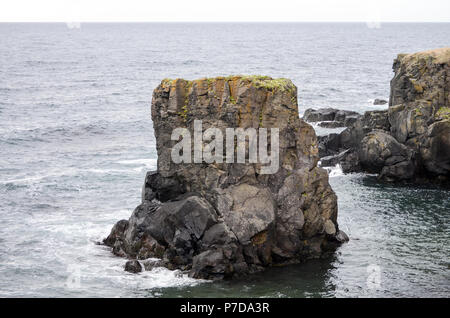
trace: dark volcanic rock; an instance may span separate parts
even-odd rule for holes
[[[407,180],[420,182],[427,181],[448,184],[450,180],[450,83],[448,79],[450,75],[450,48],[435,50],[406,55],[400,54],[394,63],[394,69],[395,75],[391,82],[391,95],[388,110],[367,112],[339,135],[332,135],[319,138],[319,152],[321,156],[328,157],[321,160],[324,165],[338,162],[347,170],[357,170],[362,169],[369,172],[378,173],[381,179],[392,181]],[[345,156],[337,156],[338,152],[342,154],[346,149]]]
[[[361,115],[357,112],[346,110],[338,110],[336,113],[334,120],[338,122],[346,123],[346,120],[348,123],[349,119],[350,119],[354,120],[360,117]]]
[[[293,263],[326,255],[345,239],[337,224],[337,199],[328,182],[328,174],[324,169],[317,167],[318,157],[317,139],[312,127],[298,117],[297,89],[289,80],[264,77],[237,77],[194,80],[165,80],[154,90],[152,104],[152,116],[155,132],[158,156],[158,171],[147,173],[142,196],[142,204],[137,207],[128,222],[124,221],[114,227],[110,235],[103,241],[120,255],[135,259],[160,258],[161,262],[155,263],[145,261],[144,266],[149,269],[160,266],[188,271],[190,276],[198,278],[217,279],[229,278],[259,271],[269,266]],[[229,163],[224,162],[176,163],[171,160],[171,150],[177,142],[170,139],[173,129],[183,127],[193,134],[195,120],[202,120],[202,131],[215,127],[223,131],[227,128],[279,128],[279,170],[273,174],[263,174],[261,163]]]
[[[339,242],[343,243],[349,241],[349,238],[346,233],[342,231],[338,231],[337,236],[336,234],[335,239]]]
[[[338,137],[340,149],[357,148],[360,144],[365,135],[375,129],[384,130],[389,130],[389,123],[387,115],[389,111],[385,110],[380,111],[369,111],[365,112],[363,116],[359,117],[351,126],[339,134],[339,137]]]
[[[113,227],[110,234],[103,242],[105,244],[112,247],[117,240],[121,240],[123,239],[123,235],[126,230],[127,229],[129,224],[128,220],[121,220],[116,223]]]
[[[389,179],[396,179],[400,180],[405,179],[411,179],[414,173],[414,165],[412,160],[413,152],[390,135],[382,131],[374,130],[364,137],[358,150],[359,160],[360,164],[365,171],[372,173],[379,173],[382,178]]]
[[[416,156],[415,174],[420,177],[430,179],[436,178],[442,182],[450,182],[450,99],[449,95],[450,87],[450,48],[444,48],[435,50],[406,55],[399,55],[394,64],[395,75],[391,82],[391,97],[389,111],[390,132],[400,142],[404,144],[414,151]]]
[[[375,99],[373,103],[373,105],[383,105],[388,103],[388,101],[381,99]]]
[[[142,267],[138,260],[131,260],[129,261],[127,261],[125,265],[125,271],[132,273],[138,273],[142,271]]]
[[[307,109],[304,114],[303,119],[307,122],[313,122],[330,121],[334,121],[335,119],[336,114],[339,110],[338,109],[328,108],[322,108],[320,109]]]
[[[341,151],[342,147],[341,140],[341,134],[333,133],[331,133],[331,134],[323,136],[319,136],[318,138],[319,156],[322,158],[328,156],[334,155]]]
[[[157,259],[153,258],[154,259],[148,259],[141,261],[141,262],[143,266],[146,271],[150,271],[158,267],[169,267],[170,265],[168,262],[161,259]]]
[[[319,122],[319,126],[327,128],[333,128],[348,127],[352,125],[361,115],[357,112],[345,110],[340,110],[332,108],[323,108],[319,109],[307,109],[304,114],[303,119],[307,122]]]
[[[317,124],[321,127],[328,128],[338,128],[345,127],[344,123],[343,122],[331,121],[323,121],[325,122],[320,122]]]

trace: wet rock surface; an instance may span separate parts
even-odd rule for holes
[[[303,118],[306,122],[313,123],[318,123],[319,126],[326,128],[333,128],[348,127],[352,125],[361,115],[357,112],[346,110],[342,110],[331,108],[321,108],[319,109],[307,109],[304,114]]]
[[[450,48],[445,48],[412,54],[400,54],[394,62],[393,67],[395,74],[391,82],[391,90],[389,108],[385,110],[367,112],[341,133],[319,137],[319,150],[322,166],[341,164],[344,172],[364,171],[378,174],[380,179],[391,181],[430,182],[449,185],[450,176]]]
[[[269,266],[296,263],[312,258],[324,257],[333,252],[337,246],[349,238],[339,228],[337,222],[337,199],[328,182],[328,173],[317,165],[319,159],[317,139],[313,128],[298,117],[297,89],[290,80],[251,76],[235,76],[191,81],[181,80],[165,80],[154,90],[152,102],[152,118],[155,131],[158,156],[158,170],[146,174],[142,195],[142,202],[134,211],[129,220],[119,220],[103,243],[113,248],[113,253],[127,258],[144,260],[144,268],[149,269],[158,266],[187,271],[191,277],[211,279],[232,278],[262,270]],[[229,163],[224,162],[174,163],[171,159],[171,150],[177,142],[170,139],[173,129],[183,127],[193,133],[195,120],[202,120],[202,131],[214,127],[223,131],[227,128],[279,128],[279,170],[272,174],[262,174],[262,163]],[[160,261],[146,261],[157,257]]]
[[[142,271],[142,267],[138,260],[131,260],[129,261],[127,261],[125,265],[125,271],[132,273],[138,273]]]

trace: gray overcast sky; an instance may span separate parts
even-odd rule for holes
[[[162,0],[155,1],[141,0],[0,0],[0,21],[57,21],[61,22],[74,21],[80,22],[91,21],[241,21],[389,21],[411,21],[450,22],[450,0],[314,0],[297,1],[287,0]]]

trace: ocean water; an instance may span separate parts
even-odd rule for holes
[[[94,244],[107,235],[115,222],[128,217],[139,202],[145,172],[155,168],[157,159],[150,110],[152,91],[163,78],[188,78],[237,74],[258,74],[290,78],[298,87],[300,112],[310,107],[334,107],[362,112],[378,108],[370,104],[374,98],[388,99],[393,59],[400,53],[450,46],[450,24],[381,24],[381,28],[370,28],[364,23],[338,24],[82,24],[80,29],[61,24],[0,24],[0,296],[61,297],[192,297],[196,296],[317,297],[359,297],[450,296],[450,191],[441,189],[379,184],[373,176],[359,174],[343,175],[338,166],[330,171],[330,182],[339,197],[339,226],[350,235],[350,242],[340,247],[332,258],[267,271],[238,281],[214,283],[191,279],[182,273],[160,268],[136,275],[123,272],[125,260],[112,255],[107,247]]]

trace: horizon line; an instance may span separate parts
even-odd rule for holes
[[[78,20],[62,20],[46,21],[42,20],[18,21],[10,21],[0,21],[0,23],[67,23],[71,22],[82,23],[450,23],[450,21],[408,21],[410,20],[402,21],[384,21],[368,20],[364,21],[358,20],[354,20],[343,21],[339,20],[335,21],[331,20],[303,21],[266,21],[268,20],[248,21],[243,20],[235,21],[226,20],[220,21],[208,21],[210,20],[200,21],[181,20],[179,21],[170,20],[158,21],[148,21],[142,20],[132,21],[110,20],[90,20],[86,21]]]

